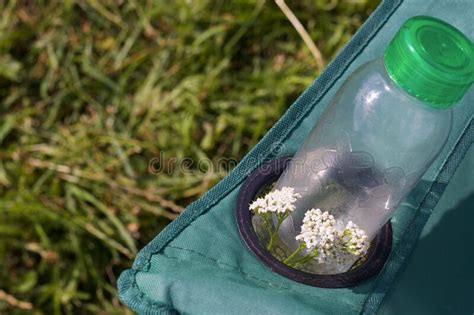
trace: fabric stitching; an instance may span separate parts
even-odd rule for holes
[[[247,273],[241,269],[236,266],[223,262],[211,257],[209,257],[199,252],[195,251],[191,249],[183,248],[172,245],[168,245],[168,247],[180,250],[185,251],[191,252],[207,259],[215,264],[217,268],[225,270],[219,265],[223,265],[233,269],[233,272],[237,272],[246,278],[260,282],[263,284],[279,289],[284,290],[301,295],[305,295],[309,297],[313,297],[322,298],[320,294],[312,294],[308,292],[300,292],[295,290],[290,287],[283,286],[260,278],[251,274]],[[172,256],[168,254],[161,252],[159,255],[169,258],[174,259],[181,261],[189,262],[190,261],[179,257]],[[353,311],[360,311],[360,309],[353,307],[355,306],[347,303],[348,302],[343,302],[346,306],[350,307]]]

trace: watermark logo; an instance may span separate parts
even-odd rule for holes
[[[148,172],[152,174],[165,174],[170,175],[178,173],[192,175],[197,172],[200,173],[225,173],[235,168],[238,163],[237,159],[229,158],[220,158],[214,161],[208,158],[203,158],[196,160],[189,157],[177,158],[179,157],[167,157],[165,153],[162,151],[159,156],[151,159],[148,164]]]

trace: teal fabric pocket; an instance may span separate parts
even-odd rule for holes
[[[452,23],[470,37],[474,38],[474,29],[469,16],[462,12],[474,11],[474,2],[468,0],[451,2],[416,0],[398,1],[384,1],[338,56],[321,75],[296,101],[267,134],[227,177],[189,207],[138,254],[132,269],[125,271],[119,278],[119,294],[122,301],[141,314],[181,313],[212,314],[285,314],[290,313],[307,314],[337,314],[374,313],[413,247],[424,224],[472,141],[467,135],[473,132],[472,118],[473,114],[474,89],[470,90],[461,103],[455,108],[453,131],[443,151],[424,176],[422,180],[397,210],[392,222],[394,230],[394,250],[381,274],[353,288],[327,289],[313,287],[294,282],[271,271],[249,252],[239,236],[234,218],[235,202],[239,187],[246,176],[266,159],[294,152],[302,142],[344,79],[359,65],[380,55],[390,39],[407,18],[414,15],[432,15]]]
[[[474,239],[474,232],[471,225],[474,220],[474,146],[471,145],[434,210],[423,229],[412,254],[405,263],[404,269],[393,283],[377,313],[385,315],[395,315],[400,314],[411,315],[474,314],[474,291],[472,287],[474,280],[474,253],[473,249]],[[465,138],[466,146],[474,141],[474,132],[471,132],[471,139]],[[439,183],[439,188],[444,185]]]

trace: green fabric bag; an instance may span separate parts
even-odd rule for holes
[[[472,232],[467,231],[462,238],[444,238],[443,233],[455,235],[457,227],[453,224],[430,243],[425,241],[426,229],[413,257],[409,258],[430,215],[438,216],[438,221],[430,222],[427,228],[441,222],[437,211],[453,213],[460,211],[474,219],[473,196],[474,150],[469,150],[474,138],[474,88],[470,90],[454,109],[453,131],[444,149],[416,187],[399,207],[392,221],[394,235],[392,252],[384,268],[379,275],[355,287],[339,289],[325,289],[297,283],[271,271],[248,250],[239,236],[234,217],[235,202],[242,180],[266,159],[295,152],[348,74],[361,64],[381,55],[388,42],[406,19],[414,15],[432,15],[453,24],[470,38],[474,39],[474,24],[472,20],[474,1],[468,0],[445,1],[427,0],[390,0],[382,3],[337,57],[318,78],[296,101],[266,135],[226,178],[190,206],[139,253],[132,268],[122,273],[118,283],[120,299],[140,314],[192,313],[197,314],[341,314],[376,313],[379,309],[387,314],[424,309],[416,298],[410,299],[412,306],[404,304],[406,290],[427,291],[423,286],[437,286],[436,279],[444,279],[445,293],[458,284],[440,274],[456,272],[458,279],[472,278],[472,271],[464,261],[473,262],[472,242],[464,244],[463,240],[472,240]],[[469,293],[440,301],[441,313],[453,308],[448,301],[463,302],[457,309],[473,311],[472,299],[463,298],[473,294]],[[458,249],[450,248],[456,260],[452,266],[463,270],[451,270],[450,257],[438,258],[446,246],[440,242],[457,240]],[[430,275],[421,289],[416,278],[426,274]],[[448,199],[436,206],[445,188],[449,193]],[[284,144],[285,151],[275,154],[275,144]],[[424,301],[440,293],[433,289],[433,293],[425,292]],[[458,209],[449,212],[459,200],[463,200]],[[464,168],[453,177],[460,162]],[[380,306],[388,291],[388,295],[381,310]],[[402,266],[409,264],[402,275]],[[419,249],[423,254],[417,255]]]

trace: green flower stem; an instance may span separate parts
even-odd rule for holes
[[[284,213],[286,214],[276,216],[278,217],[278,221],[277,225],[274,230],[270,237],[269,244],[268,242],[267,249],[269,251],[271,251],[273,247],[274,242],[278,234],[279,229],[284,220],[288,217],[288,214]]]
[[[298,255],[305,247],[304,243],[300,243],[299,247],[284,260],[283,261],[284,264],[289,265],[292,259]]]
[[[314,249],[308,254],[296,261],[292,263],[293,268],[294,267],[298,267],[303,264],[318,256],[318,252],[317,249]]]
[[[265,213],[260,215],[261,219],[262,218],[264,225],[264,226],[267,231],[270,238],[271,238],[273,234],[272,227],[269,221],[269,218],[268,213]]]

